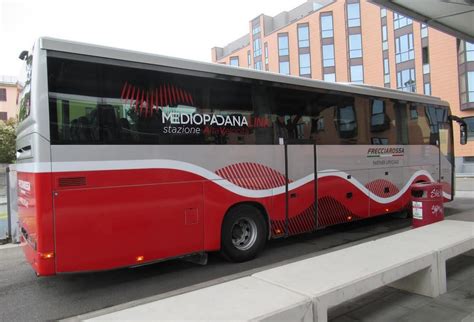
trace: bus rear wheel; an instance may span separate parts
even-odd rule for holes
[[[265,221],[259,210],[249,205],[240,205],[231,209],[225,217],[222,225],[221,246],[221,254],[227,259],[234,262],[243,262],[255,258],[265,245],[267,233]]]

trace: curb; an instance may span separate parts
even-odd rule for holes
[[[456,191],[454,196],[455,200],[457,198],[467,198],[471,199],[472,197],[474,200],[474,191]]]
[[[11,244],[10,243],[6,244],[0,245],[0,251],[8,249],[15,248],[21,246],[21,244]]]

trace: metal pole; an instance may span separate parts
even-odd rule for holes
[[[8,166],[6,169],[6,181],[7,201],[7,214],[8,234],[8,239],[12,242],[11,220],[11,212],[10,207],[11,203],[10,198],[10,169]]]

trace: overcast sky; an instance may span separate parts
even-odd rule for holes
[[[0,75],[18,76],[21,66],[18,56],[21,51],[30,49],[36,38],[46,36],[92,43],[153,53],[205,61],[211,61],[211,48],[215,46],[223,46],[248,32],[248,21],[262,13],[273,16],[284,10],[290,10],[306,0],[242,0],[236,1],[220,0],[166,0],[61,0],[0,0]]]

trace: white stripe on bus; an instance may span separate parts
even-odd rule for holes
[[[175,160],[158,159],[156,160],[138,160],[90,161],[60,162],[24,163],[16,164],[17,172],[40,173],[56,172],[104,171],[111,170],[161,169],[169,169],[185,171],[198,175],[208,180],[213,181],[221,187],[241,196],[249,198],[261,198],[278,195],[286,192],[284,185],[271,189],[254,190],[241,187],[236,185],[221,177],[215,173],[199,166],[193,164]],[[348,173],[338,170],[333,169],[322,171],[318,173],[318,178],[329,177],[338,177],[350,182],[371,199],[382,204],[388,204],[400,198],[410,187],[417,177],[421,176],[425,176],[431,181],[435,181],[429,172],[425,170],[416,171],[410,178],[404,187],[395,195],[386,198],[380,197],[371,192],[361,183],[353,177],[347,179]],[[288,189],[292,190],[296,189],[314,180],[314,173],[290,183]],[[451,195],[443,191],[443,197],[450,199]]]

